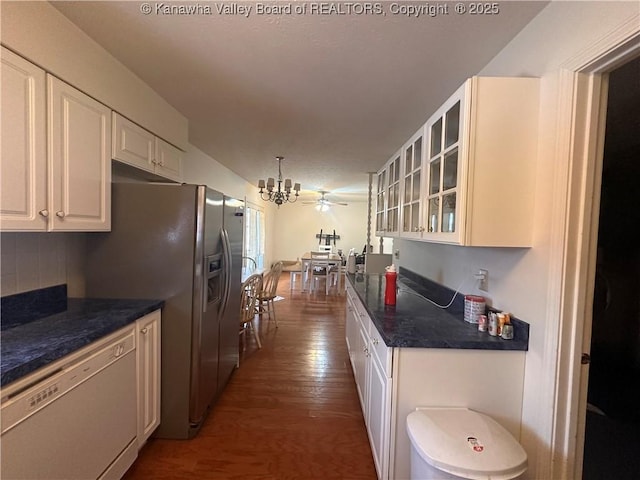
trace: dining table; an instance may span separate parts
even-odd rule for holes
[[[306,285],[308,279],[306,277],[311,265],[312,259],[316,266],[320,265],[329,268],[333,267],[337,268],[337,276],[338,284],[337,282],[338,291],[342,291],[344,287],[344,274],[345,268],[343,264],[345,259],[340,255],[336,253],[326,252],[317,252],[328,255],[324,258],[312,258],[311,251],[307,251],[300,257],[301,263],[301,267],[303,278],[303,285]]]

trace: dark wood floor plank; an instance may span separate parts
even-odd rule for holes
[[[374,480],[376,476],[366,431],[344,340],[345,295],[310,294],[289,290],[288,276],[283,275],[277,292],[285,299],[275,303],[279,329],[274,322],[264,318],[260,327],[263,348],[259,350],[252,336],[247,336],[247,348],[241,355],[240,368],[235,371],[227,387],[210,413],[198,435],[190,440],[150,439],[123,480],[191,480],[196,479],[255,480],[300,480],[323,479]]]

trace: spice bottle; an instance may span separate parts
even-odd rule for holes
[[[489,335],[493,336],[497,336],[498,327],[498,323],[497,314],[494,312],[489,312],[488,329],[488,331]]]
[[[384,301],[385,305],[396,305],[396,296],[397,274],[395,270],[395,266],[393,264],[387,267],[386,266],[385,281],[385,294]]]

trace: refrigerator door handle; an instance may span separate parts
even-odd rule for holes
[[[224,260],[224,292],[221,303],[220,314],[221,318],[224,316],[229,298],[231,285],[230,286],[231,278],[231,263],[232,259],[230,242],[228,232],[222,227],[221,232]]]

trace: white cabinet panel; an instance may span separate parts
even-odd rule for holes
[[[423,168],[426,179],[423,208],[424,240],[470,246],[523,247],[531,246],[533,217],[539,98],[539,80],[534,78],[473,77],[460,87],[427,122],[427,153]]]
[[[137,417],[137,445],[140,449],[160,423],[160,406],[161,382],[160,377],[161,343],[161,315],[159,310],[140,318],[136,323],[136,336],[137,376],[137,396],[138,400]]]
[[[114,111],[113,116],[113,159],[135,167],[142,171],[178,182],[182,181],[182,165],[183,155],[182,151],[129,120]]]
[[[94,231],[110,229],[111,177],[111,110],[85,94],[52,76],[48,75],[49,127],[49,166],[50,190],[49,195],[51,230],[61,230],[74,231],[89,230]]]
[[[394,404],[390,440],[393,447],[390,451],[391,458],[390,478],[410,478],[410,440],[406,431],[406,417],[417,407],[466,407],[489,415],[508,430],[516,439],[520,439],[521,432],[522,396],[524,381],[525,351],[419,348],[395,348],[394,353],[393,384],[392,400]]]
[[[370,335],[371,330],[375,329],[362,304],[351,287],[347,285],[347,313],[346,330],[356,385],[370,442],[375,465],[379,479],[388,479],[389,441],[390,422],[391,370],[390,365],[392,348],[380,347],[380,338],[377,334],[377,329],[374,336],[375,342]],[[388,374],[380,362],[379,357],[389,360]]]
[[[388,447],[390,423],[390,409],[391,379],[387,377],[377,361],[372,355],[369,362],[368,389],[368,396],[366,418],[366,422],[372,450],[373,457],[379,478],[383,479],[388,478],[388,464],[389,452]]]
[[[1,114],[0,193],[0,226],[2,230],[43,231],[47,229],[46,166],[46,125],[45,72],[41,69],[21,57],[2,47],[1,86]]]
[[[114,112],[112,116],[113,118],[113,158],[146,170],[153,170],[153,164],[155,156],[155,136],[139,126],[118,114]]]
[[[371,354],[375,356],[376,360],[379,364],[383,374],[388,377],[391,377],[392,373],[392,348],[387,347],[376,328],[371,321],[367,319],[371,325],[370,328],[370,346]]]
[[[111,177],[110,110],[88,96],[45,72],[25,59],[2,48],[2,116],[1,201],[0,226],[2,230],[31,231],[102,231],[110,229],[110,183]]]
[[[172,179],[180,182],[182,178],[182,153],[179,149],[156,137],[156,173],[167,178]]]
[[[394,348],[385,346],[370,316],[361,317],[358,312],[366,310],[352,287],[348,285],[347,333],[351,337],[356,336],[358,340],[349,341],[357,389],[359,394],[376,469],[381,480],[410,478],[410,443],[406,430],[406,416],[418,406],[468,407],[490,415],[516,437],[520,438],[525,351],[419,348]]]
[[[424,230],[424,225],[422,208],[423,202],[423,179],[424,175],[422,171],[423,166],[425,129],[423,126],[411,137],[403,149],[403,153],[401,173],[402,177],[401,184],[400,236],[406,238],[421,238]]]
[[[402,151],[398,151],[385,165],[377,174],[376,215],[376,235],[383,237],[394,237],[398,235],[399,229],[400,207],[400,175]]]

